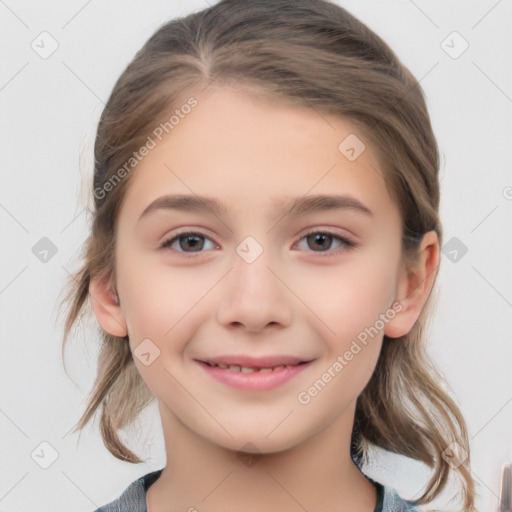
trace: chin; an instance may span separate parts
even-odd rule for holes
[[[288,437],[286,439],[274,433],[268,436],[268,432],[262,433],[247,432],[246,434],[241,433],[237,434],[232,430],[230,431],[233,436],[221,440],[213,438],[209,438],[211,442],[219,446],[237,453],[238,454],[246,454],[259,455],[276,453],[288,451],[301,442],[296,439]]]

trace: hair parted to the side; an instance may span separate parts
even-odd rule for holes
[[[67,293],[61,305],[68,306],[61,354],[80,313],[91,312],[88,288],[93,275],[115,284],[116,217],[135,168],[112,187],[103,187],[147,140],[149,133],[194,92],[209,87],[236,86],[289,103],[344,116],[356,124],[378,157],[387,186],[401,213],[403,228],[403,261],[414,261],[419,238],[434,228],[442,243],[442,227],[438,216],[440,196],[438,177],[439,155],[421,85],[381,38],[343,8],[326,0],[223,0],[210,8],[167,22],[150,37],[118,79],[101,116],[95,140],[94,189],[104,193],[95,193],[91,232],[83,246],[81,267],[67,284]],[[355,464],[368,463],[371,445],[423,462],[433,469],[432,476],[417,504],[430,503],[445,487],[452,471],[459,478],[464,511],[474,510],[475,490],[471,474],[468,435],[463,414],[441,384],[449,386],[425,350],[425,330],[432,311],[432,292],[410,333],[394,340],[385,336],[377,366],[369,382],[357,400],[351,450]],[[101,435],[108,450],[119,459],[134,463],[143,462],[119,439],[119,430],[132,423],[154,397],[136,369],[127,339],[112,336],[100,329],[101,345],[98,360],[98,372],[84,412],[74,431],[83,428],[100,408],[101,412]],[[443,453],[453,441],[462,446],[469,456],[455,468],[443,459]]]

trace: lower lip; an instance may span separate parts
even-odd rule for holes
[[[283,384],[291,379],[305,369],[310,366],[311,362],[301,364],[292,366],[286,366],[281,369],[266,373],[257,372],[247,373],[225,369],[214,366],[210,366],[202,361],[197,361],[211,377],[233,388],[244,390],[255,390],[260,391],[273,389]]]

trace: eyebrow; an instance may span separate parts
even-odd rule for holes
[[[319,211],[338,210],[349,210],[361,213],[368,217],[372,217],[373,213],[370,209],[353,196],[347,195],[322,195],[318,194],[292,198],[283,197],[274,199],[273,204],[274,210],[279,210],[289,217],[297,217]],[[221,202],[213,197],[181,194],[183,195],[167,195],[159,197],[147,206],[140,216],[137,222],[151,213],[160,210],[173,210],[212,214],[218,217],[229,213],[229,209]]]

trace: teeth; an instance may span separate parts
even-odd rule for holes
[[[212,363],[212,366],[216,366],[222,369],[228,369],[232,371],[237,371],[243,373],[251,373],[256,372],[263,373],[267,373],[285,368],[285,365],[281,365],[276,367],[270,368],[260,368],[262,369],[247,367],[243,367],[235,365],[229,365],[222,363],[217,365]]]

